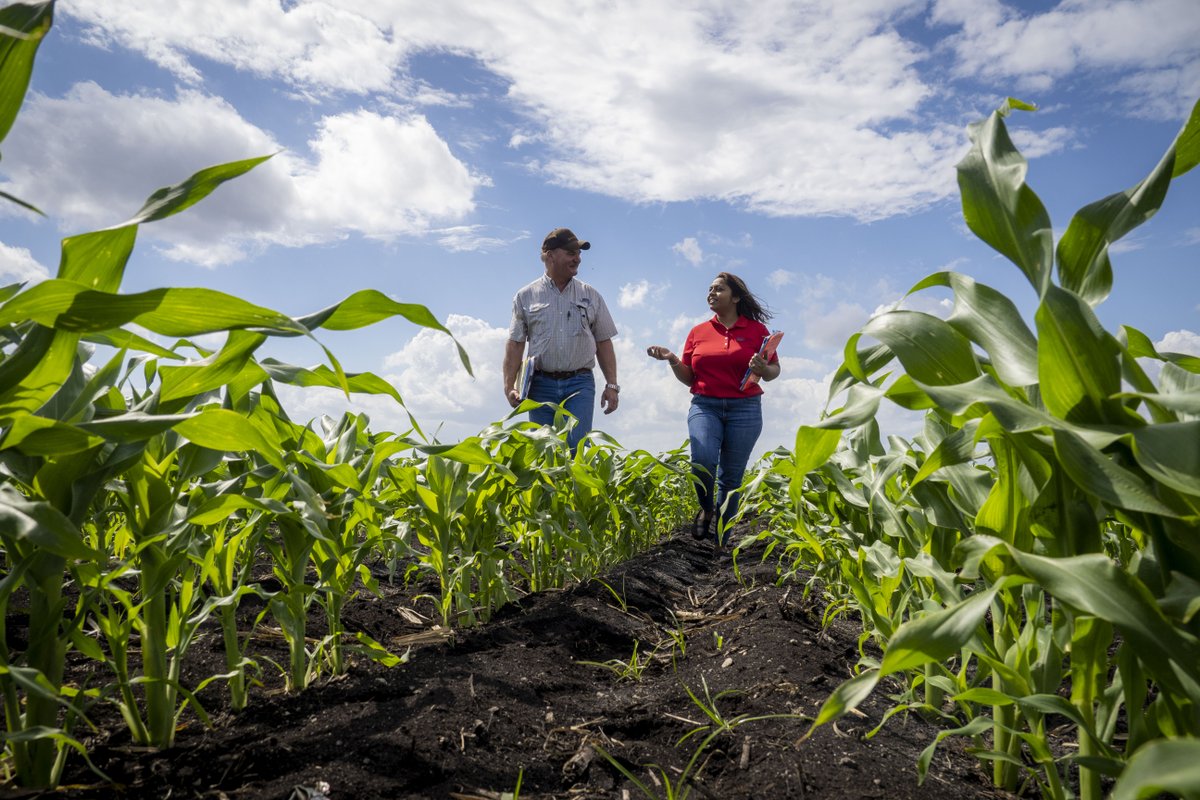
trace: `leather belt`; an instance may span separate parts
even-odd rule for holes
[[[579,375],[591,373],[592,369],[584,367],[573,371],[555,372],[541,370],[537,370],[537,374],[539,374],[555,380],[563,380],[574,377]]]

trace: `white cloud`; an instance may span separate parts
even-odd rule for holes
[[[592,2],[564,5],[447,2],[431,4],[414,0],[343,0],[337,4],[300,0],[283,6],[267,0],[197,3],[192,0],[126,0],[118,8],[93,0],[64,3],[63,12],[84,21],[97,44],[132,47],[195,86],[204,80],[200,67],[206,58],[260,76],[285,81],[302,94],[373,93],[410,103],[429,93],[429,87],[407,73],[412,54],[435,51],[473,59],[504,83],[504,100],[526,119],[521,131],[509,132],[512,147],[536,137],[548,150],[528,162],[556,182],[643,203],[717,199],[771,215],[837,214],[869,219],[909,212],[954,193],[951,167],[965,139],[957,126],[921,126],[930,132],[909,132],[914,110],[933,91],[916,72],[924,51],[894,28],[923,7],[921,2],[758,3],[752,8],[726,0],[699,6],[679,0],[652,4]],[[569,49],[555,31],[578,30]]]
[[[1010,134],[1014,143],[1024,157],[1031,160],[1040,157],[1054,154],[1072,146],[1075,140],[1075,132],[1067,128],[1061,127],[1054,127],[1038,131],[1026,128],[1019,128],[1015,127],[1010,129]]]
[[[26,282],[35,283],[49,278],[50,274],[48,269],[39,263],[28,249],[20,247],[13,247],[0,242],[0,285],[10,283],[22,283]]]
[[[647,299],[653,294],[660,294],[664,287],[655,288],[647,279],[623,285],[620,289],[618,304],[622,309],[630,309],[644,307]]]
[[[1162,339],[1155,343],[1155,348],[1160,352],[1173,352],[1200,356],[1200,333],[1182,329],[1175,331],[1171,331],[1165,334]]]
[[[404,56],[402,44],[367,18],[343,7],[348,4],[302,0],[284,5],[275,0],[237,0],[203,3],[192,0],[131,0],[117,4],[96,0],[76,0],[62,3],[59,12],[76,18],[88,25],[84,35],[101,47],[116,44],[138,51],[188,83],[202,83],[202,71],[193,63],[197,57],[227,64],[259,76],[283,79],[303,90],[367,92],[393,88],[395,71]]]
[[[200,203],[182,216],[145,226],[141,234],[162,241],[166,256],[211,266],[232,261],[268,244],[294,246],[333,241],[352,233],[380,239],[425,235],[445,223],[459,221],[474,209],[474,192],[489,182],[458,161],[423,116],[396,117],[360,110],[321,118],[309,143],[310,157],[283,151],[226,187],[219,188],[220,202]],[[271,134],[246,121],[227,101],[192,91],[181,91],[173,101],[149,95],[117,95],[89,82],[74,85],[63,98],[31,96],[5,146],[5,189],[32,200],[60,220],[60,226],[74,230],[108,226],[132,215],[153,190],[166,181],[173,183],[208,165],[278,152],[281,148]]]
[[[697,239],[693,237],[687,237],[672,246],[672,251],[679,255],[694,266],[699,266],[702,262],[704,258],[704,253]]]
[[[780,289],[795,282],[797,277],[796,273],[782,269],[777,269],[770,273],[767,278],[768,283],[776,290]]]
[[[947,94],[925,45],[904,36],[905,26],[919,19],[948,40],[960,77],[1044,88],[1081,72],[1102,69],[1136,70],[1112,86],[1138,97],[1128,112],[1178,115],[1200,91],[1200,18],[1193,0],[1071,0],[1043,13],[1025,14],[998,0],[884,0],[739,3],[732,0],[653,2],[585,0],[572,4],[429,2],[417,0],[293,0],[285,5],[271,0],[125,0],[119,5],[93,0],[75,0],[61,5],[61,13],[80,19],[97,45],[130,47],[195,85],[202,84],[205,59],[286,83],[303,97],[349,92],[406,104],[464,105],[468,100],[411,74],[414,55],[432,52],[470,60],[496,78],[497,96],[521,118],[510,130],[487,132],[515,148],[537,143],[526,164],[555,182],[636,202],[723,201],[768,215],[840,215],[866,220],[911,213],[955,194],[953,167],[966,143],[960,126],[923,117],[926,105]],[[1029,155],[1053,152],[1071,142],[1071,132],[1058,128],[1031,136]],[[577,31],[570,48],[562,47],[561,30]]]
[[[958,58],[956,69],[961,76],[979,76],[997,82],[1016,78],[1023,89],[1047,91],[1055,81],[1078,72],[1121,69],[1134,71],[1116,87],[1138,98],[1133,113],[1152,112],[1172,119],[1182,116],[1194,101],[1200,76],[1200,19],[1194,0],[1071,0],[1043,13],[1023,14],[999,0],[936,0],[931,18],[936,22],[962,27],[948,39]]]
[[[857,303],[839,302],[834,308],[823,313],[820,308],[811,308],[801,317],[804,321],[804,346],[820,353],[841,352],[848,338],[862,327],[870,317],[869,311]]]

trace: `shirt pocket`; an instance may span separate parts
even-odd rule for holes
[[[591,317],[592,313],[590,306],[586,304],[578,303],[575,306],[575,313],[578,318],[578,323],[574,328],[574,334],[579,335],[590,334],[590,327],[592,323]]]

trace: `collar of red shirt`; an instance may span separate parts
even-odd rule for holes
[[[716,328],[723,330],[731,330],[745,326],[748,324],[749,320],[740,314],[731,328],[726,328],[720,321],[717,315],[715,313],[710,321]]]

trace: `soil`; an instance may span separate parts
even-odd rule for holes
[[[939,729],[917,715],[895,716],[871,738],[890,703],[879,691],[854,714],[803,737],[828,693],[849,675],[860,653],[856,620],[840,618],[823,628],[821,606],[794,584],[778,586],[774,563],[752,549],[738,557],[739,582],[730,551],[695,541],[683,531],[602,577],[568,589],[530,595],[501,609],[488,624],[449,632],[428,621],[431,609],[420,588],[382,583],[383,597],[361,596],[346,608],[346,625],[410,656],[407,663],[389,668],[362,659],[340,678],[320,678],[304,693],[285,694],[279,674],[263,658],[287,661],[282,639],[261,627],[255,641],[264,671],[245,712],[221,711],[225,687],[215,683],[200,694],[214,724],[207,728],[185,715],[174,747],[164,751],[134,747],[115,713],[87,743],[94,763],[112,782],[103,782],[76,757],[55,797],[346,800],[350,798],[518,798],[527,799],[683,797],[681,786],[694,798],[912,798],[958,800],[1011,797],[990,787],[987,773],[956,738],[941,743],[924,782],[918,785],[916,762]],[[213,630],[188,651],[192,670],[221,672],[220,634]],[[729,728],[701,747],[712,728],[684,736],[711,723],[700,703],[715,707]],[[635,649],[642,668],[622,678],[616,665],[630,665]],[[8,787],[0,797],[43,796]],[[640,789],[614,764],[619,764],[645,786]],[[783,714],[797,716],[762,720],[753,717]]]

